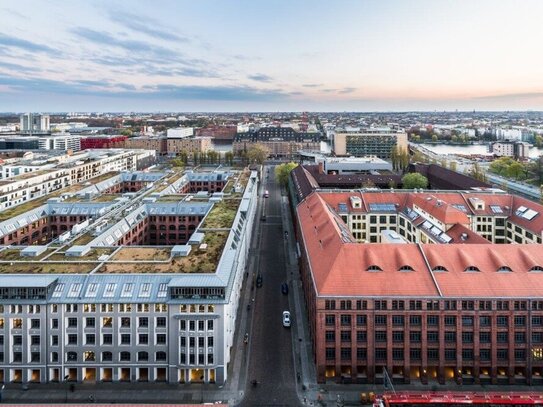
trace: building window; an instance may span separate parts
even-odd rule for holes
[[[365,360],[367,357],[367,349],[365,348],[357,348],[357,354],[356,352],[357,358],[357,360]]]
[[[77,334],[68,334],[68,345],[75,345],[77,344],[78,340]]]
[[[156,343],[159,344],[166,344],[166,334],[157,334],[156,337]]]
[[[356,325],[359,326],[365,326],[367,323],[367,319],[366,315],[356,315]]]
[[[375,325],[386,325],[387,321],[387,316],[385,315],[375,315],[374,319],[375,321]]]
[[[508,339],[509,333],[507,332],[498,332],[497,335],[497,342],[500,343],[508,343]]]
[[[462,342],[465,343],[473,343],[473,332],[462,332]]]
[[[328,342],[335,342],[335,331],[331,330],[332,331],[326,331],[325,334],[325,341]]]
[[[410,334],[410,342],[415,343],[420,343],[421,341],[421,332],[419,331],[411,331]]]
[[[420,315],[411,315],[410,318],[410,325],[415,326],[420,326],[421,324],[421,319],[422,319]]]
[[[491,339],[490,332],[480,332],[479,335],[479,339],[480,343],[490,343]]]
[[[351,331],[341,331],[341,332],[340,336],[341,342],[351,342]]]
[[[325,325],[330,326],[335,326],[335,315],[331,314],[326,314],[325,317]]]
[[[465,360],[470,361],[474,359],[474,354],[473,349],[463,349],[462,352],[462,359]]]
[[[438,326],[439,324],[439,316],[435,315],[428,315],[427,318],[427,325],[430,326]]]
[[[456,341],[456,332],[452,332],[448,331],[444,333],[444,339],[446,343],[455,343]]]
[[[68,362],[72,362],[77,361],[77,353],[75,352],[67,352],[66,357],[66,361]]]
[[[393,358],[393,360],[403,360],[404,358],[404,349],[402,348],[393,348],[392,352]]]
[[[357,342],[360,343],[365,343],[367,340],[367,335],[366,331],[357,331],[356,334],[357,338]]]
[[[141,351],[137,353],[138,361],[148,361],[148,352],[145,351]]]
[[[102,361],[112,361],[112,352],[106,351],[104,352],[102,352]]]
[[[89,345],[94,345],[95,343],[95,335],[93,334],[86,334],[86,344]]]
[[[456,316],[445,316],[444,320],[445,324],[445,325],[450,326],[455,326],[456,324]]]
[[[526,317],[524,316],[515,316],[514,319],[514,325],[518,327],[522,327],[526,325]]]
[[[335,348],[331,347],[327,347],[325,350],[325,354],[326,360],[335,360]]]
[[[439,338],[439,333],[436,331],[428,331],[427,334],[427,341],[430,343],[434,343],[438,342]]]
[[[147,345],[148,343],[148,334],[139,334],[138,339],[139,344],[142,345]]]
[[[392,332],[393,342],[398,343],[403,342],[404,340],[404,332],[402,331],[394,331]]]
[[[420,361],[421,359],[421,349],[419,348],[411,348],[410,351],[410,359],[416,361]]]
[[[102,341],[103,345],[111,345],[113,343],[112,338],[113,340],[112,334],[103,334]]]
[[[351,315],[346,315],[342,314],[340,318],[341,324],[343,326],[350,326],[351,324]]]
[[[375,342],[386,342],[387,340],[387,332],[385,331],[375,331]]]
[[[456,349],[445,349],[445,360],[450,361],[456,360]]]
[[[488,349],[480,349],[479,353],[481,362],[482,361],[490,361],[491,355],[490,350]]]
[[[131,341],[131,335],[129,334],[121,334],[121,345],[130,345]]]
[[[462,316],[462,325],[465,326],[473,326],[473,317],[471,316]]]
[[[479,318],[480,322],[480,326],[485,327],[486,327],[490,326],[491,322],[491,320],[490,316],[480,316]]]
[[[519,331],[521,332],[515,332],[515,343],[520,344],[525,343],[526,341],[526,334],[527,333]]]
[[[439,359],[439,350],[434,348],[430,348],[428,349],[427,350],[427,354],[428,360],[433,361],[435,361]]]
[[[68,319],[68,327],[72,328],[76,328],[77,327],[77,323],[78,319],[76,318],[71,317],[69,318]]]
[[[393,315],[392,318],[392,324],[395,326],[403,326],[404,324],[404,316],[402,315]]]
[[[85,351],[84,354],[84,361],[88,362],[89,361],[95,361],[95,353],[92,351]]]
[[[497,352],[497,359],[501,361],[507,361],[508,359],[508,349],[498,349]]]
[[[120,361],[130,361],[131,357],[130,352],[124,351],[122,352],[120,352]]]
[[[146,317],[141,317],[139,318],[138,319],[138,326],[141,327],[148,327],[148,318]]]
[[[131,321],[130,317],[121,317],[121,327],[124,328],[128,328],[130,327]]]
[[[502,327],[507,327],[508,325],[508,316],[499,315],[498,317],[497,315],[497,326]]]
[[[524,349],[515,349],[514,352],[514,356],[516,361],[525,361],[526,359],[526,350]]]
[[[375,351],[375,360],[378,361],[386,361],[387,357],[387,349],[385,348],[376,348]]]
[[[351,360],[351,348],[342,347],[340,351],[341,360]]]

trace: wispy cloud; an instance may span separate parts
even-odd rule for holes
[[[48,46],[36,43],[19,38],[6,35],[0,32],[0,46],[11,47],[17,48],[21,50],[33,52],[55,53],[59,52]]]
[[[343,94],[347,94],[352,93],[356,91],[356,88],[350,87],[346,87],[344,88],[339,90],[338,93]]]
[[[490,95],[473,97],[473,99],[484,100],[498,100],[507,99],[530,98],[538,98],[543,97],[543,92],[522,92],[520,93],[512,93],[504,94]]]
[[[248,78],[255,81],[264,82],[269,82],[273,80],[274,79],[269,76],[264,74],[252,74],[254,75],[249,75]]]
[[[110,19],[115,22],[135,32],[142,33],[154,38],[164,40],[178,42],[190,42],[189,38],[177,34],[169,30],[160,29],[161,24],[159,21],[147,18],[143,19],[137,15],[123,11],[120,13],[118,12],[110,13]]]
[[[89,80],[69,81],[60,81],[35,78],[17,78],[0,75],[0,86],[4,85],[15,91],[26,92],[43,92],[55,94],[88,95],[107,97],[183,100],[209,100],[232,101],[263,101],[278,100],[289,96],[288,94],[277,89],[265,90],[247,86],[204,86],[182,85],[173,84],[169,85],[145,86],[138,90],[133,85],[124,83],[113,83]]]
[[[302,87],[310,88],[314,88],[322,86],[322,84],[303,84]]]
[[[8,69],[12,71],[19,72],[39,72],[40,70],[34,67],[29,67],[17,64],[1,61],[0,62],[0,68],[3,68]]]

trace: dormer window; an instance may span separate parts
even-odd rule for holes
[[[445,272],[449,271],[444,267],[439,265],[435,267],[434,267],[432,271],[437,272]]]
[[[532,272],[543,272],[543,267],[541,266],[536,266],[532,267],[529,271]]]
[[[510,267],[506,266],[503,266],[499,268],[498,267],[497,272],[512,272],[512,269]]]
[[[383,270],[379,267],[380,266],[375,265],[370,265],[367,269],[367,271],[374,272],[378,272]]]
[[[399,268],[399,271],[403,272],[407,272],[414,271],[414,270],[411,266],[407,265],[404,265]]]
[[[468,272],[480,272],[480,271],[477,267],[473,266],[470,266],[468,267],[463,271]]]

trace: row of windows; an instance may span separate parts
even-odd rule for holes
[[[394,326],[404,326],[407,319],[405,315],[374,315],[374,322],[375,326],[386,325],[390,323]],[[509,327],[510,319],[508,315],[499,315],[495,316],[486,315],[478,317],[479,326],[484,327],[490,327],[494,318],[497,327]],[[456,326],[457,322],[461,322],[462,326],[471,327],[475,325],[476,317],[471,315],[464,315],[459,318],[455,315],[444,315],[443,320],[444,326]],[[522,327],[526,326],[528,320],[526,316],[521,315],[517,315],[512,318],[513,325],[517,327]],[[426,315],[426,322],[427,326],[440,326],[440,315]],[[346,314],[340,314],[339,319],[341,326],[351,326],[353,316]],[[410,315],[408,319],[410,326],[417,326],[422,325],[422,315]],[[336,314],[325,314],[325,325],[333,327],[336,323]],[[356,326],[362,326],[367,324],[367,315],[355,315]],[[531,321],[531,326],[543,326],[543,316],[532,316]]]
[[[374,357],[376,361],[386,361],[388,354],[388,348],[375,348]],[[392,360],[404,361],[405,357],[405,352],[404,348],[391,348]],[[341,347],[339,350],[339,358],[342,360],[352,360],[352,349],[348,347]],[[444,360],[453,362],[457,360],[457,349],[444,349]],[[409,353],[410,361],[422,360],[422,349],[418,348],[410,348]],[[488,349],[481,349],[479,352],[479,360],[483,362],[491,362],[492,352]],[[509,349],[496,349],[496,358],[500,361],[509,361]],[[515,349],[513,352],[514,359],[518,361],[526,361],[527,353],[526,349]],[[427,359],[430,361],[439,361],[439,349],[435,348],[427,349]],[[473,349],[462,349],[460,354],[463,360],[475,360],[475,354]],[[336,347],[327,347],[325,350],[325,357],[327,361],[336,360]],[[358,360],[367,358],[367,348],[356,348],[356,357]]]
[[[481,300],[477,301],[471,300],[461,300],[463,301],[451,300],[440,301],[434,300],[428,300],[424,301],[420,300],[373,300],[374,310],[466,310],[470,311],[479,310],[526,310],[530,309],[535,310],[543,310],[543,301],[509,301],[501,300],[493,302],[489,300]],[[325,310],[349,310],[354,309],[358,310],[367,309],[368,305],[368,301],[364,300],[325,300]],[[413,270],[408,266],[404,266],[406,271]]]
[[[403,342],[408,335],[410,343],[421,343],[424,335],[422,331],[412,331],[408,332],[400,331],[391,331],[392,342],[398,343]],[[445,343],[456,343],[459,339],[463,343],[474,343],[475,336],[474,332],[462,332],[459,337],[455,331],[445,331],[443,335]],[[522,331],[518,331],[513,333],[512,342],[519,344],[527,343],[527,333]],[[494,333],[496,342],[501,344],[509,342],[509,337],[510,333],[507,331]],[[427,342],[431,343],[435,343],[439,342],[439,331],[428,331],[425,333]],[[353,335],[352,331],[339,331],[339,337],[341,342],[351,342]],[[375,342],[387,342],[387,331],[375,331],[374,336]],[[491,332],[479,332],[479,343],[491,343]],[[543,343],[543,332],[532,332],[531,337],[532,343]],[[335,342],[336,338],[336,331],[328,330],[324,332],[326,342]],[[356,342],[366,342],[367,338],[367,331],[356,331]]]

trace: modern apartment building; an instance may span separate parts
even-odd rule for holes
[[[70,150],[74,152],[81,150],[81,137],[68,134],[66,135],[55,135],[44,137],[38,138],[38,146],[40,150],[56,150],[65,151]]]
[[[52,157],[52,160],[56,161],[56,165],[53,169],[48,163],[44,163],[44,169],[25,173],[0,182],[0,212],[5,209],[14,207],[37,198],[42,198],[53,192],[58,191],[69,186],[80,183],[110,172],[121,171],[133,171],[150,166],[155,160],[155,152],[151,150],[88,150],[79,154]]]
[[[317,132],[313,133],[308,133],[298,132],[291,128],[287,127],[264,127],[255,131],[251,131],[243,133],[237,133],[233,145],[233,151],[236,153],[249,150],[253,145],[258,144],[262,145],[268,149],[270,156],[284,158],[295,159],[299,154],[298,152],[302,150],[315,151],[320,151],[320,142],[323,134]]]
[[[521,198],[494,191],[482,192],[333,192],[317,191],[308,193],[296,208],[298,241],[300,245],[302,277],[319,382],[333,380],[346,382],[381,383],[386,373],[396,382],[438,382],[510,384],[514,383],[543,384],[543,252],[541,244],[543,235],[543,206]],[[395,231],[403,243],[380,243],[383,235]]]
[[[20,116],[20,129],[21,133],[48,133],[50,130],[50,119],[49,115],[45,115],[33,113],[26,113]]]
[[[407,151],[407,134],[404,132],[395,132],[376,130],[364,130],[359,132],[335,132],[333,139],[333,150],[336,155],[341,156],[347,155],[356,157],[371,156],[375,156],[382,159],[390,159],[393,148],[397,148]]]
[[[215,177],[207,177],[208,183],[232,181],[213,196],[198,191],[204,174],[138,173],[122,173],[88,186],[63,201],[53,202],[0,222],[0,234],[4,240],[11,234],[25,233],[29,225],[40,231],[39,245],[26,246],[26,241],[11,241],[11,247],[0,247],[0,381],[17,383],[74,381],[83,382],[118,382],[223,383],[226,379],[236,325],[236,315],[256,209],[257,189],[256,173],[213,173]],[[198,203],[186,200],[191,192],[198,195]],[[234,189],[242,195],[230,196]]]

